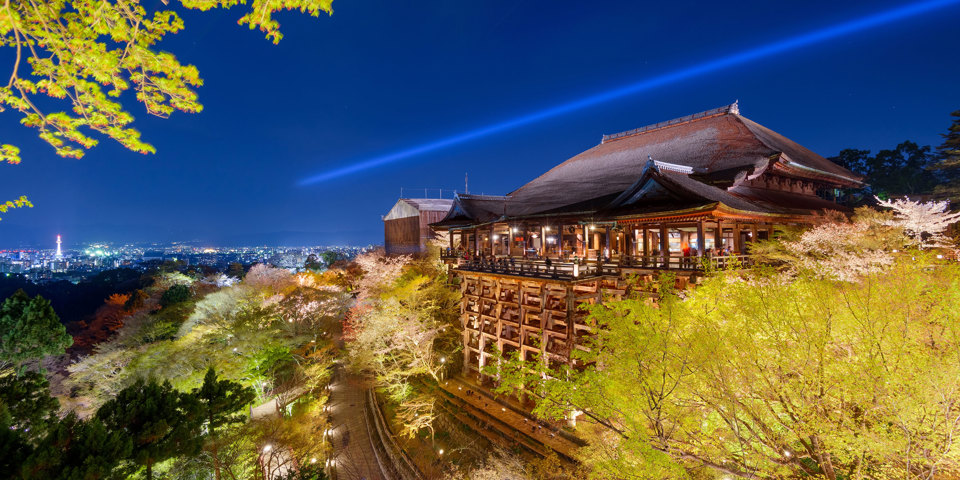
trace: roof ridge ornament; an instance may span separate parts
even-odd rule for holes
[[[693,167],[689,166],[654,160],[648,155],[649,161],[653,163],[657,170],[661,172],[666,171],[688,175],[695,173]]]
[[[738,103],[739,101],[738,99],[728,107],[728,113],[739,115],[740,113],[739,107]]]

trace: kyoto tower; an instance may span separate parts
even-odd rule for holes
[[[58,233],[56,242],[57,244],[57,248],[55,258],[59,260],[60,259],[62,259],[61,241],[61,237]]]

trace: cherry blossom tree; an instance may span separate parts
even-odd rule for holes
[[[907,197],[891,200],[883,200],[874,196],[880,206],[892,209],[895,217],[886,223],[893,227],[902,229],[908,238],[912,240],[912,245],[922,249],[945,246],[947,241],[944,233],[950,225],[960,220],[960,212],[949,212],[949,201],[942,201],[920,202],[911,200]]]

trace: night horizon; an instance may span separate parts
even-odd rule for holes
[[[381,218],[401,193],[429,190],[463,191],[464,174],[469,174],[470,191],[504,195],[560,162],[597,144],[601,135],[623,131],[739,101],[742,114],[829,158],[846,147],[878,151],[907,140],[936,146],[960,100],[950,80],[960,74],[953,62],[925,62],[956,38],[945,23],[959,8],[947,1],[940,9],[710,73],[682,80],[412,158],[319,183],[298,185],[306,177],[410,147],[769,43],[905,6],[910,2],[863,3],[831,9],[753,4],[732,15],[721,7],[660,6],[641,14],[637,6],[581,12],[560,8],[530,16],[525,5],[478,7],[472,10],[432,7],[408,10],[387,3],[372,10],[355,3],[337,5],[333,16],[314,19],[282,14],[285,39],[276,46],[233,24],[228,13],[184,14],[186,30],[161,44],[198,67],[206,84],[198,89],[204,112],[158,119],[130,101],[136,127],[158,153],[137,155],[104,138],[80,160],[59,158],[13,115],[2,115],[4,140],[22,147],[23,164],[6,168],[0,187],[9,195],[27,194],[35,208],[6,212],[0,225],[0,248],[49,245],[58,233],[69,243],[194,241],[216,245],[381,244]],[[774,22],[782,36],[746,26]],[[398,40],[388,45],[372,42],[373,33]],[[236,51],[199,47],[236,44]],[[417,25],[416,34],[404,35],[405,24]],[[271,90],[257,94],[252,85],[267,85]],[[609,28],[632,20],[641,26]],[[331,45],[314,55],[310,45]],[[699,42],[699,35],[716,36],[716,41]],[[495,30],[499,41],[482,41]],[[266,111],[246,110],[260,104]]]

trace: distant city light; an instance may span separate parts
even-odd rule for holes
[[[624,97],[764,58],[888,24],[958,4],[959,0],[929,0],[905,5],[795,36],[700,63],[623,86],[501,122],[489,125],[395,152],[376,157],[358,161],[347,166],[330,170],[301,180],[298,185],[303,186],[327,181],[372,168],[428,153],[501,132]]]

